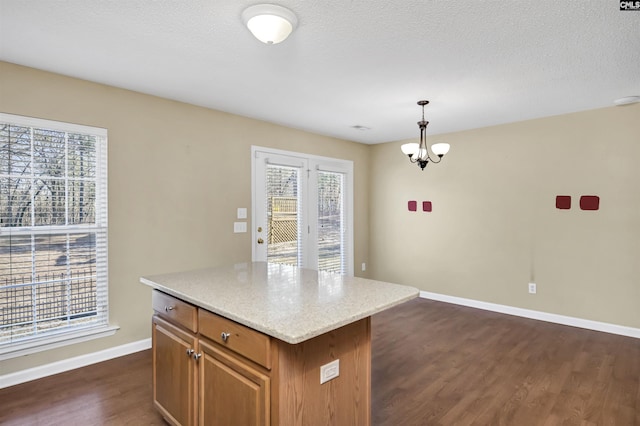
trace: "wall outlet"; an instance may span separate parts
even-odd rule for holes
[[[366,271],[366,263],[363,262],[361,266],[361,270],[364,271]]]
[[[337,359],[320,367],[320,384],[323,384],[339,376],[339,359]]]
[[[528,290],[530,294],[536,294],[537,290],[537,287],[535,283],[529,283],[528,286]]]

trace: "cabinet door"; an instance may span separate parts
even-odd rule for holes
[[[199,425],[234,426],[241,425],[245,426],[270,425],[270,381],[269,377],[251,366],[246,361],[219,348],[216,344],[205,341],[201,339],[199,345],[201,356],[199,363]]]
[[[184,331],[154,315],[152,323],[153,369],[153,392],[154,404],[169,423],[175,425],[195,425],[197,412],[195,402],[197,387],[196,363],[193,357],[197,342],[195,335]]]

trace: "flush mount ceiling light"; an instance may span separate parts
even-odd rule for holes
[[[426,100],[422,100],[417,102],[418,105],[422,106],[422,120],[417,123],[420,129],[420,142],[403,144],[401,147],[402,152],[409,157],[410,163],[416,163],[423,171],[430,160],[433,163],[439,163],[444,155],[449,151],[450,145],[446,143],[438,143],[431,146],[431,149],[438,158],[437,162],[429,155],[429,151],[426,144],[426,128],[429,123],[424,117],[424,107],[430,102]]]
[[[629,104],[638,103],[640,102],[640,96],[628,96],[626,97],[619,98],[615,100],[614,99],[614,104],[618,106],[629,105]]]
[[[244,23],[255,37],[262,42],[266,44],[276,44],[285,40],[297,26],[297,19],[292,11],[284,7],[272,4],[261,4],[248,7],[242,13],[242,18]]]

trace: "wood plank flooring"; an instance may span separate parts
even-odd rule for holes
[[[374,425],[583,425],[603,425],[640,426],[640,340],[516,317],[422,299],[418,299],[372,317],[372,386],[373,404],[372,417]]]
[[[583,426],[602,425],[640,426],[640,340],[535,321],[422,299],[417,299],[377,315],[372,318],[372,418],[374,426],[425,425],[508,425],[518,426],[579,425]],[[163,425],[163,421],[153,408],[151,400],[151,351],[138,353],[27,383],[0,390],[0,425]]]
[[[153,407],[151,378],[152,358],[150,349],[126,356],[0,390],[0,426],[106,425],[167,425]]]

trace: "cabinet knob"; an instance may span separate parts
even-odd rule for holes
[[[189,357],[193,355],[195,351],[193,350],[195,349],[187,349],[186,352],[187,356],[189,356]]]
[[[194,360],[196,360],[196,361],[200,359],[202,355],[201,353],[194,353],[193,356]]]
[[[168,312],[173,310],[175,308],[172,306],[165,306],[165,312]]]
[[[228,342],[227,341],[231,335],[230,333],[222,332],[221,334],[221,338],[224,342]]]

